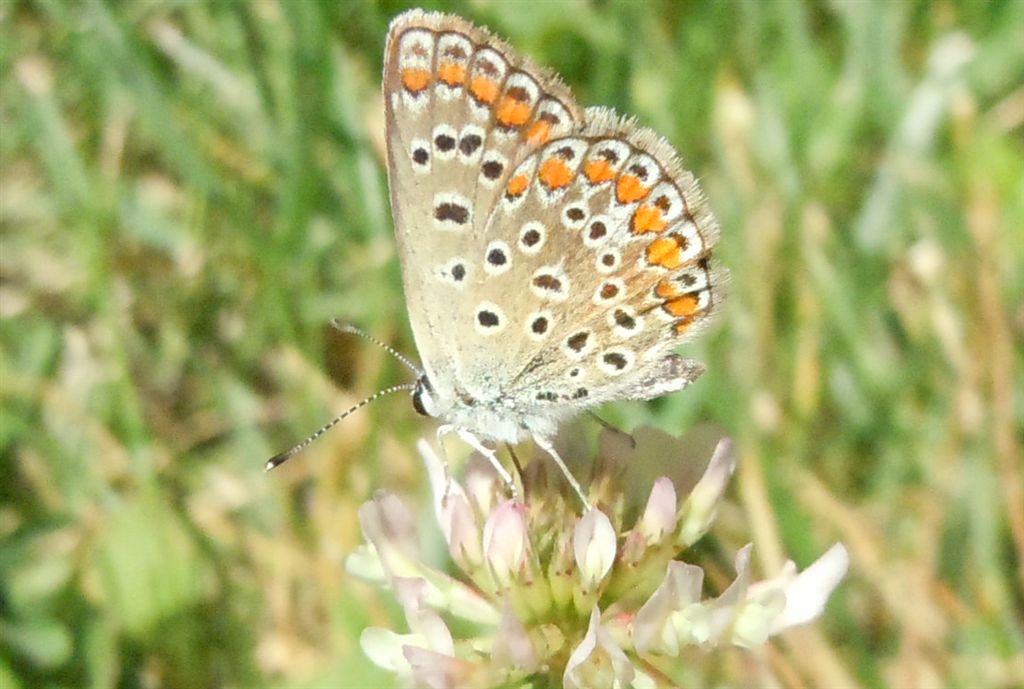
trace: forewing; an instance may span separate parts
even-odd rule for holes
[[[459,382],[462,363],[496,341],[492,320],[506,315],[493,312],[480,316],[480,286],[509,266],[501,257],[502,244],[493,244],[486,230],[489,214],[505,191],[513,168],[544,144],[577,128],[583,117],[569,93],[553,74],[532,64],[489,33],[455,16],[413,10],[397,17],[390,27],[385,57],[384,88],[390,193],[408,311],[417,347],[427,373],[437,387]],[[498,379],[509,373],[500,367],[489,374]]]

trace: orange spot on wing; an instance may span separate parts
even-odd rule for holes
[[[599,159],[588,162],[584,167],[584,172],[589,180],[593,184],[597,184],[609,181],[614,178],[615,173],[611,166],[606,160]]]
[[[504,125],[517,127],[523,125],[529,118],[531,111],[531,107],[529,103],[510,96],[505,96],[502,100],[495,114],[497,120]]]
[[[491,79],[483,76],[478,76],[471,81],[470,88],[470,92],[478,101],[489,104],[493,102],[497,97],[499,91],[499,87],[498,83]]]
[[[521,174],[513,177],[509,182],[507,186],[507,193],[512,196],[520,196],[526,189],[529,182],[527,176]]]
[[[666,221],[662,219],[662,212],[659,208],[649,205],[642,205],[637,209],[632,218],[632,230],[633,234],[640,234],[648,232],[661,232],[667,225]]]
[[[548,121],[542,120],[538,120],[528,128],[526,140],[528,145],[537,145],[545,143],[549,140],[551,133],[551,125]]]
[[[662,299],[668,299],[679,296],[681,294],[681,290],[679,286],[676,282],[665,280],[659,282],[655,289],[656,296]]]
[[[680,317],[687,317],[691,316],[697,312],[699,304],[698,293],[690,293],[666,302],[662,307],[666,312],[673,316]]]
[[[684,318],[676,322],[673,327],[674,331],[676,335],[683,335],[692,326],[694,321],[688,318]]]
[[[418,93],[426,88],[430,82],[430,72],[426,69],[409,67],[402,70],[402,82],[404,87],[408,90],[414,93]]]
[[[546,160],[541,166],[539,172],[540,180],[548,187],[552,189],[556,189],[564,187],[568,185],[572,178],[572,170],[559,158],[553,157]]]
[[[646,251],[647,262],[651,265],[655,265],[670,269],[678,268],[682,263],[682,248],[679,242],[679,238],[674,236],[668,237],[659,237],[649,244]]]
[[[449,86],[456,86],[464,83],[466,76],[466,67],[460,64],[451,62],[448,62],[441,65],[438,71],[438,79]]]
[[[621,203],[631,203],[642,199],[648,195],[650,191],[636,176],[630,175],[623,175],[619,180],[616,189],[617,200]]]

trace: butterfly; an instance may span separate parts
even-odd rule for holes
[[[685,388],[703,372],[705,366],[671,351],[701,330],[719,306],[723,274],[710,264],[719,229],[696,180],[664,138],[605,107],[582,109],[557,75],[521,55],[488,31],[454,15],[411,10],[393,19],[387,37],[383,78],[389,187],[407,309],[422,367],[411,393],[416,411],[441,420],[438,436],[454,433],[489,458],[510,486],[515,486],[489,445],[531,439],[555,460],[585,505],[585,493],[551,443],[561,423],[576,414],[613,400],[649,400]]]

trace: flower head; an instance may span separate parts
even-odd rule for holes
[[[836,545],[801,574],[790,561],[775,578],[751,584],[749,545],[736,554],[736,577],[718,598],[703,600],[704,570],[676,558],[708,529],[735,464],[731,441],[721,441],[702,476],[682,498],[668,476],[656,479],[640,509],[614,490],[614,477],[630,459],[622,449],[598,462],[591,496],[595,505],[580,515],[575,500],[545,487],[543,464],[532,463],[524,475],[524,502],[501,499],[503,484],[480,463],[472,463],[462,484],[449,478],[429,443],[418,444],[434,490],[434,511],[457,571],[454,577],[425,564],[419,556],[415,520],[395,495],[379,494],[361,508],[359,516],[368,543],[349,557],[349,572],[392,590],[405,611],[408,634],[371,627],[360,640],[371,661],[396,673],[403,684],[426,687],[503,685],[542,675],[550,684],[571,687],[656,686],[685,647],[756,646],[784,629],[816,619],[849,565],[844,546]],[[473,623],[476,632],[456,638],[448,621],[457,618]],[[658,444],[671,447],[672,440],[662,437]]]

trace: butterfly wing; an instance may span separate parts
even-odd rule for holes
[[[488,235],[488,217],[508,184],[512,169],[548,141],[576,129],[583,115],[559,79],[521,57],[494,36],[456,16],[413,10],[397,17],[390,26],[385,59],[384,84],[391,204],[396,228],[406,300],[415,341],[427,373],[440,396],[450,398],[460,381],[480,382],[473,369],[463,366],[489,351],[487,378],[498,385],[514,373],[497,354],[494,320],[502,327],[508,314],[479,306],[495,302],[484,287],[490,279],[510,271],[511,248]]]
[[[585,124],[577,133],[551,142],[522,163],[513,174],[505,195],[491,216],[488,232],[502,237],[532,223],[544,227],[546,243],[528,268],[517,272],[519,284],[505,286],[510,295],[527,294],[537,305],[515,310],[526,317],[512,326],[523,328],[531,345],[517,352],[515,367],[520,371],[506,389],[522,403],[557,410],[566,404],[581,407],[617,399],[649,399],[683,388],[703,371],[702,365],[670,353],[706,325],[719,304],[724,274],[713,269],[710,258],[719,230],[693,175],[684,170],[673,148],[655,133],[601,108],[587,110]]]
[[[457,17],[413,11],[396,18],[389,34],[384,80],[391,196],[410,320],[423,364],[440,397],[479,401],[505,400],[505,409],[522,427],[525,417],[559,418],[584,407],[615,399],[648,399],[685,387],[703,368],[670,352],[708,322],[720,299],[722,275],[714,271],[709,259],[719,231],[693,176],[683,169],[674,150],[657,135],[602,108],[581,113],[557,77],[520,57],[498,39]]]

